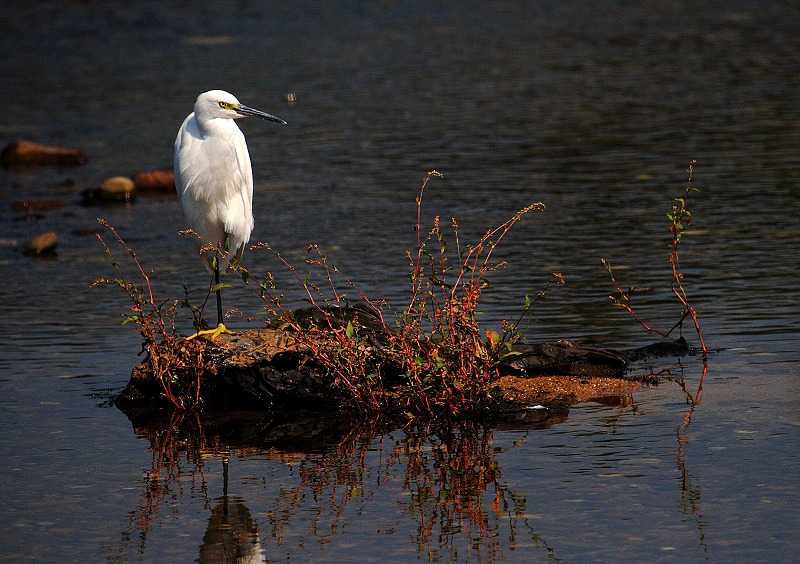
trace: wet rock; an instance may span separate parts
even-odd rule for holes
[[[26,256],[34,256],[51,255],[55,254],[55,250],[58,242],[58,238],[56,232],[45,232],[25,242],[23,247],[23,251]]]
[[[616,351],[584,346],[565,340],[550,343],[528,344],[515,344],[513,348],[514,356],[509,356],[507,367],[530,376],[537,375],[568,375],[592,377],[611,377],[623,375],[629,364],[628,357]]]
[[[651,358],[657,358],[669,356],[679,357],[697,354],[697,350],[689,346],[684,337],[680,337],[675,340],[667,340],[656,342],[645,346],[618,352],[622,355],[630,362],[639,361]]]
[[[11,144],[3,149],[1,158],[3,166],[40,165],[69,166],[84,165],[88,158],[81,152],[77,150],[48,146],[26,141],[20,141]]]
[[[168,193],[173,194],[175,191],[175,186],[174,171],[170,169],[159,170],[144,172],[137,174],[133,179],[136,190],[142,193]]]
[[[82,200],[84,205],[111,204],[126,204],[135,200],[136,194],[136,187],[133,181],[129,178],[122,176],[117,176],[105,180],[99,187],[82,191]]]

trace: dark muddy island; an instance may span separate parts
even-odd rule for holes
[[[290,330],[265,328],[238,333],[224,334],[213,340],[204,338],[190,341],[177,338],[174,347],[198,347],[202,372],[199,378],[199,405],[208,410],[263,410],[300,408],[322,411],[342,408],[348,401],[334,379],[316,363],[310,351],[297,340]],[[569,341],[560,341],[536,344],[514,343],[507,354],[498,360],[497,377],[492,390],[498,415],[528,409],[537,405],[564,405],[596,399],[625,396],[644,384],[651,385],[659,383],[656,376],[629,375],[630,364],[649,358],[684,356],[693,352],[684,339],[666,340],[630,350],[617,350],[583,346]],[[133,369],[130,382],[115,401],[124,412],[162,408],[169,403],[152,356],[148,356],[142,363]],[[379,326],[370,327],[369,316],[357,312],[348,318],[358,321],[363,332],[373,331],[364,338],[377,351],[384,343]],[[401,368],[383,365],[383,379],[387,394],[399,393],[403,383]],[[298,317],[319,314],[309,310],[294,312]]]

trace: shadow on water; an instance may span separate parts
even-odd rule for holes
[[[527,554],[562,562],[555,547],[538,533],[525,494],[511,487],[503,477],[499,454],[519,447],[534,433],[568,421],[568,408],[535,410],[495,423],[464,422],[457,425],[418,424],[403,426],[391,421],[354,419],[343,414],[294,411],[276,412],[247,411],[218,413],[126,412],[136,435],[148,441],[153,463],[141,479],[139,497],[117,546],[106,547],[111,561],[148,556],[148,534],[160,527],[165,513],[174,517],[185,505],[172,502],[190,494],[201,497],[209,519],[198,549],[198,562],[272,562],[280,550],[293,551],[291,537],[303,539],[299,546],[319,545],[320,550],[336,536],[345,534],[352,512],[369,513],[366,507],[387,495],[403,517],[378,529],[378,535],[407,535],[410,541],[401,554],[431,561],[461,559],[461,550],[482,561],[503,559],[506,551],[525,548]],[[686,456],[692,415],[699,406],[706,365],[693,394],[678,364],[660,375],[679,385],[689,409],[677,428],[676,460],[682,476],[679,495],[683,514],[694,516],[705,553],[700,487],[692,482]],[[254,457],[295,469],[292,485],[281,485],[278,495],[253,499],[229,492],[229,466]],[[621,397],[598,398],[595,402],[617,407],[617,420],[635,414],[638,405],[631,394]],[[512,431],[516,438],[508,449],[495,445],[495,434]],[[255,517],[251,508],[254,504],[267,519]]]

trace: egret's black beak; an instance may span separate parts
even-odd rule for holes
[[[262,111],[240,104],[234,108],[236,112],[244,116],[253,116],[257,117],[282,124],[286,124],[287,122],[280,118]]]

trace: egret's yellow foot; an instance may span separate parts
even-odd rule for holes
[[[209,335],[211,340],[217,339],[216,338],[223,333],[228,334],[232,334],[235,332],[229,331],[223,323],[219,323],[215,329],[211,329],[199,331],[191,336],[186,337],[186,340],[190,340],[198,337],[204,335]]]

